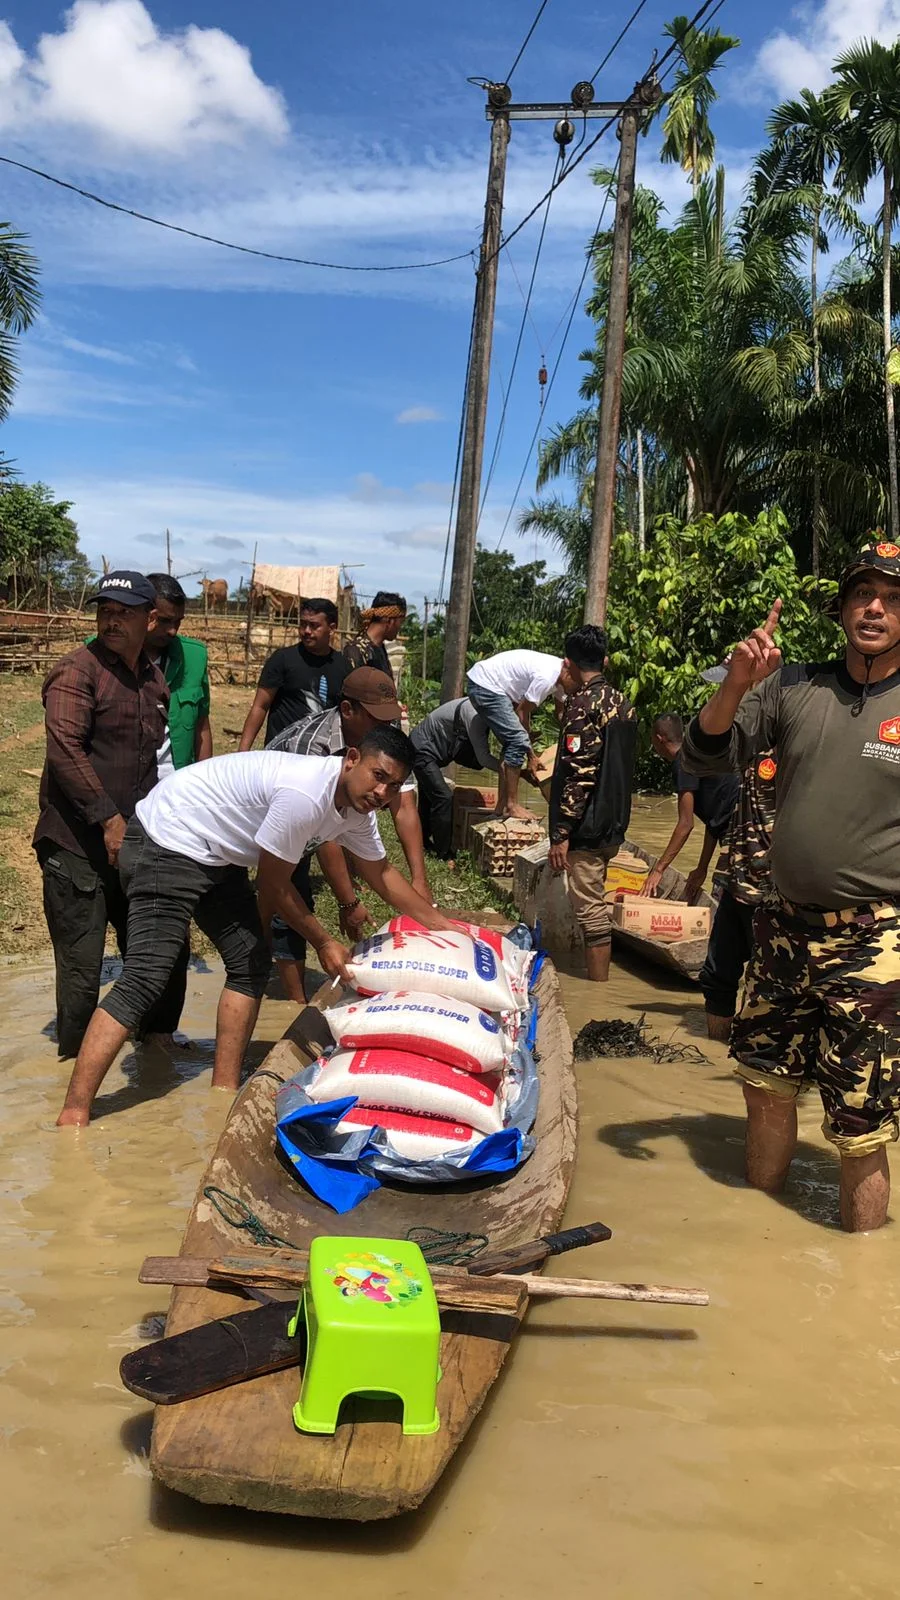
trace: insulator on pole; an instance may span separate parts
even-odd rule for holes
[[[562,118],[555,123],[553,137],[562,149],[573,141],[576,132],[574,124],[567,118]]]

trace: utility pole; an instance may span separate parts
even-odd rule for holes
[[[510,127],[506,110],[512,94],[506,84],[487,85],[489,111],[494,111],[482,242],[476,284],[473,334],[465,402],[465,427],[450,588],[446,620],[441,702],[458,698],[463,692],[470,617],[486,423],[505,178]]]
[[[427,597],[424,601],[424,617],[423,640],[422,665],[421,677],[424,684],[427,678],[427,659],[430,603]]]
[[[638,129],[645,114],[660,99],[660,89],[654,77],[640,81],[623,109],[620,124],[620,154],[604,355],[604,372],[598,428],[598,441],[592,504],[592,523],[584,617],[586,623],[604,624],[606,619],[620,433],[622,378],[628,305],[629,274]]]
[[[569,103],[512,103],[509,85],[487,83],[486,117],[492,123],[491,148],[482,242],[476,284],[472,346],[465,398],[465,422],[451,581],[445,617],[444,662],[441,688],[441,703],[459,697],[463,693],[481,492],[481,482],[499,256],[502,245],[502,213],[507,151],[512,120],[554,120],[554,138],[562,150],[576,138],[576,121],[619,116],[632,102],[595,103],[592,83],[583,80],[573,88]]]
[[[166,551],[167,571],[170,576],[172,572],[171,543],[170,531],[167,527],[165,531],[166,537]]]

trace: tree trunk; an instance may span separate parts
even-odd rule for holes
[[[814,209],[810,273],[811,305],[811,335],[814,397],[817,403],[821,395],[820,344],[817,314],[817,284],[821,196],[821,192]],[[812,501],[811,560],[813,576],[818,577],[820,572],[820,538],[822,514],[821,497],[821,477],[819,459],[819,432],[820,420],[817,414],[816,421],[815,454],[813,476]]]
[[[893,216],[892,199],[892,176],[890,167],[885,164],[884,173],[883,239],[883,337],[886,429],[887,433],[891,539],[897,540],[900,535],[900,499],[898,495],[898,473],[893,390],[889,372],[889,360],[892,348],[891,263],[891,241]]]
[[[640,552],[644,553],[646,545],[645,502],[644,457],[643,446],[643,430],[639,426],[636,433],[637,465],[638,519],[638,545]]]

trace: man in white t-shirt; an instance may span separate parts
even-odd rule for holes
[[[93,1015],[76,1062],[58,1125],[86,1125],[96,1091],[120,1048],[164,988],[193,917],[214,944],[225,964],[226,980],[218,1007],[213,1086],[236,1090],[245,1053],[271,970],[270,950],[264,932],[277,914],[314,946],[326,974],[346,979],[347,948],[329,935],[297,893],[291,881],[298,862],[325,842],[336,841],[351,853],[355,870],[386,902],[430,928],[447,930],[452,925],[387,862],[374,815],[399,791],[411,768],[413,753],[409,738],[393,727],[383,725],[343,756],[320,758],[265,750],[225,755],[177,771],[139,804],[120,849],[119,866],[128,900],[128,946],[122,973]],[[256,866],[256,894],[247,875]]]
[[[497,815],[511,817],[526,817],[530,814],[517,800],[521,771],[524,766],[534,776],[536,760],[531,744],[530,729],[532,712],[552,694],[560,699],[571,689],[564,659],[541,652],[520,649],[503,652],[475,664],[467,675],[468,698],[501,744]]]

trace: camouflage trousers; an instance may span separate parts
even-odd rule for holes
[[[737,1062],[736,1075],[746,1083],[789,1098],[814,1085],[818,1088],[824,1108],[823,1133],[845,1155],[865,1155],[898,1138],[897,1110],[900,1105],[900,906],[893,902],[873,903],[831,913],[783,903],[758,909],[754,922],[754,950],[746,973],[744,1003],[733,1027],[731,1053]]]

